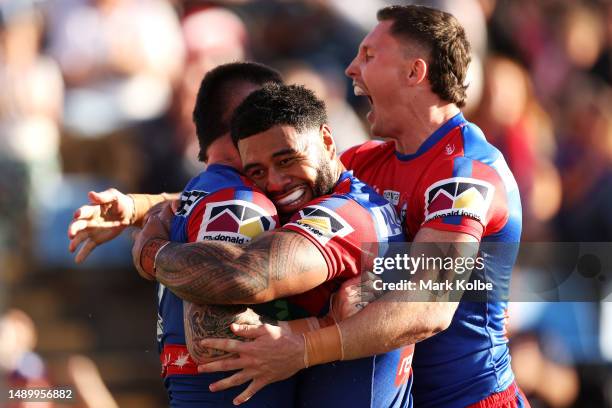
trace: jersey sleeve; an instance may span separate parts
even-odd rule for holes
[[[185,192],[181,198],[181,205],[176,215],[186,217],[187,242],[195,242],[206,240],[243,244],[247,243],[262,232],[274,229],[279,225],[276,210],[272,202],[262,193],[250,187],[241,187],[225,188],[209,194],[200,194],[203,192]],[[188,204],[183,205],[183,197],[193,197],[184,201]]]
[[[413,199],[413,219],[420,220],[417,230],[422,227],[432,228],[436,230],[466,233],[480,240],[483,235],[494,232],[499,226],[503,225],[508,216],[508,210],[504,185],[496,171],[492,167],[480,162],[464,157],[455,157],[442,161],[428,170],[418,187]]]
[[[316,246],[323,256],[326,262],[328,271],[327,280],[331,280],[335,278],[349,278],[361,274],[365,243],[378,242],[373,218],[367,209],[350,199],[335,197],[329,197],[314,204],[308,205],[293,216],[289,223],[283,225],[283,229],[294,231],[305,237]]]

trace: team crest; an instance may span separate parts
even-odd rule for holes
[[[299,212],[299,218],[287,225],[295,226],[307,232],[319,241],[322,245],[326,245],[333,237],[344,237],[355,230],[337,213],[327,208],[320,206],[314,205],[306,207]]]
[[[209,193],[205,191],[194,190],[192,191],[185,191],[181,193],[180,199],[180,203],[178,209],[176,213],[177,216],[188,216],[193,209],[200,200],[209,194]]]
[[[494,186],[487,182],[471,178],[461,177],[456,177],[439,181],[430,186],[425,193],[425,218],[424,222],[437,218],[449,216],[466,216],[482,222],[485,218],[494,194]]]
[[[253,238],[265,231],[276,228],[276,224],[273,218],[264,210],[260,207],[248,201],[238,200],[237,199],[220,202],[207,204],[198,235],[197,240],[206,240],[221,241],[239,244],[247,243]]]

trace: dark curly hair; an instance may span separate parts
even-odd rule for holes
[[[300,85],[290,85],[268,84],[252,93],[236,108],[231,121],[231,134],[235,145],[240,140],[265,131],[277,125],[288,125],[294,127],[298,132],[319,127],[327,122],[326,108],[324,102],[317,98],[313,92]]]
[[[207,161],[207,149],[214,141],[230,130],[230,123],[231,113],[227,111],[232,92],[238,86],[245,83],[251,83],[257,85],[262,85],[270,83],[283,83],[282,78],[278,71],[262,64],[251,62],[236,62],[218,66],[207,73],[201,83],[196,100],[193,117],[200,148],[198,158],[202,161]]]
[[[464,84],[468,67],[471,60],[470,53],[470,45],[467,39],[464,29],[454,16],[448,13],[428,7],[415,5],[401,6],[395,5],[378,10],[377,17],[379,21],[392,21],[391,34],[398,38],[414,42],[425,47],[429,52],[429,67],[428,78],[430,82],[432,91],[442,99],[456,104],[461,108],[465,103],[467,85]]]

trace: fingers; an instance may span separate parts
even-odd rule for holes
[[[85,205],[76,210],[73,216],[73,219],[90,219],[95,216],[97,211],[99,211],[99,206],[97,206]]]
[[[251,376],[247,375],[244,370],[242,370],[232,375],[209,385],[210,391],[215,392],[224,390],[233,387],[241,385],[245,383],[250,380],[251,380]]]
[[[200,344],[202,347],[213,348],[217,349],[231,353],[238,353],[244,350],[244,342],[232,339],[216,339],[210,338],[200,341]]]
[[[69,250],[71,253],[75,251],[78,246],[84,241],[89,238],[89,235],[87,231],[83,230],[81,230],[72,237],[69,244]]]
[[[266,385],[262,382],[257,381],[253,380],[245,390],[233,400],[233,405],[239,405],[246,402],[250,399],[262,388]]]
[[[253,339],[268,334],[268,330],[265,325],[247,325],[231,324],[230,328],[231,328],[232,332],[240,337]]]
[[[207,372],[230,371],[241,369],[245,368],[245,361],[241,358],[228,358],[216,361],[204,364],[198,365],[198,372],[203,373]]]
[[[102,192],[89,191],[88,196],[91,203],[96,204],[104,204],[109,203],[118,199],[118,194],[119,194],[118,190],[114,189],[113,187]]]
[[[69,226],[68,233],[69,238],[73,239],[77,234],[90,228],[106,228],[104,229],[119,227],[123,225],[121,221],[116,220],[112,221],[103,220],[98,218],[96,212],[99,212],[99,207],[95,208],[90,206],[85,206],[76,211],[79,212],[79,218],[75,219]]]
[[[89,238],[77,253],[75,257],[75,261],[76,263],[80,263],[84,261],[89,255],[97,245],[93,240],[90,239]]]

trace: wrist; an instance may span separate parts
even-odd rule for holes
[[[140,256],[140,266],[143,272],[149,277],[155,280],[156,276],[156,263],[158,255],[164,247],[171,242],[160,238],[150,238],[143,246]]]
[[[344,359],[344,355],[342,335],[339,325],[335,322],[333,325],[317,330],[304,333],[302,335],[304,339],[304,364],[306,368],[315,365],[327,363]]]
[[[133,210],[132,215],[130,219],[130,225],[140,225],[142,222],[146,214],[152,207],[161,202],[166,201],[167,195],[164,193],[160,194],[153,195],[143,194],[127,194],[132,199],[133,205]]]

